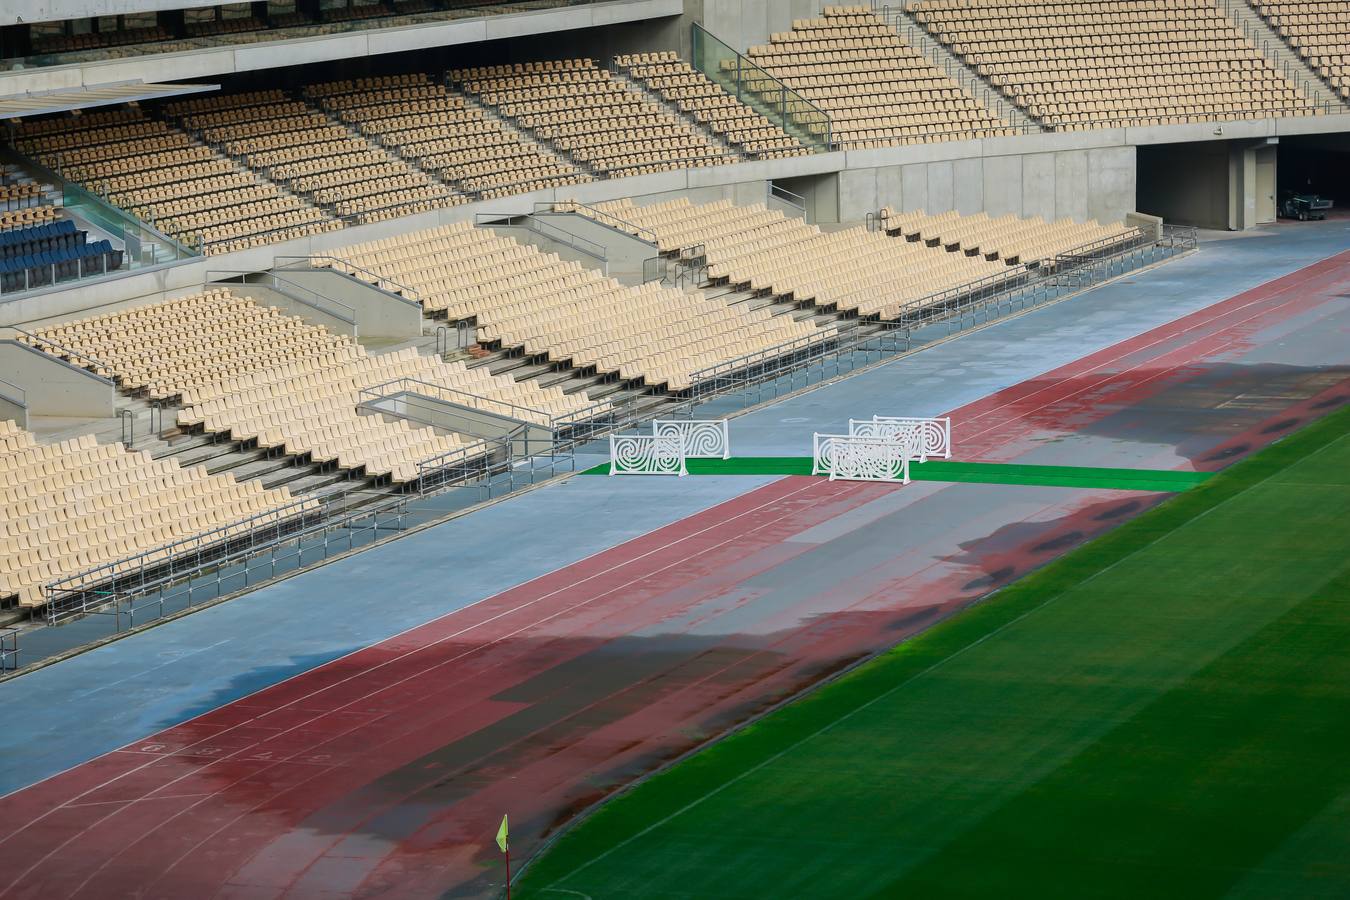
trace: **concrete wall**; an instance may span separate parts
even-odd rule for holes
[[[262,304],[275,307],[287,314],[299,317],[307,322],[324,328],[331,332],[357,338],[359,331],[355,323],[347,317],[340,317],[312,304],[304,303],[275,289],[276,280],[264,273],[250,278],[244,283],[234,282],[221,285],[230,288],[235,295],[250,298]]]
[[[711,33],[729,45],[744,53],[749,46],[767,44],[772,33],[791,30],[793,19],[816,17],[825,5],[832,5],[833,0],[684,0],[686,21],[698,21]],[[684,47],[687,51],[688,40],[686,36]]]
[[[128,0],[13,0],[0,5],[0,25],[54,21],[69,19],[116,15],[140,12],[153,12],[195,7],[210,7],[227,5],[237,0]]]
[[[279,270],[274,278],[265,274],[249,279],[274,288],[283,295],[289,294],[287,308],[294,314],[322,324],[327,320],[353,318],[357,336],[367,338],[403,339],[420,336],[422,332],[422,310],[419,303],[390,293],[340,272],[329,269],[298,267]],[[318,298],[306,297],[304,290],[312,291]],[[340,306],[334,306],[325,300],[336,301]],[[333,329],[346,332],[340,327]]]
[[[409,389],[365,402],[359,409],[363,411],[390,415],[465,435],[501,441],[510,438],[512,458],[525,458],[552,446],[553,432],[548,428],[508,416],[454,402],[446,398],[419,393],[416,385],[410,385]]]
[[[13,385],[4,381],[0,381],[0,421],[12,421],[25,428],[28,424],[28,411],[24,391],[17,385]]]
[[[0,344],[0,377],[25,391],[29,415],[36,416],[106,418],[114,415],[115,386],[112,382],[64,362],[11,339],[1,339]]]
[[[1192,144],[1143,147],[1139,149],[1137,205],[1139,211],[1163,217],[1166,222],[1221,229],[1229,228],[1230,192],[1230,160],[1228,145],[1222,141],[1208,141]]]
[[[849,169],[839,174],[838,222],[856,222],[884,206],[905,211],[936,213],[955,210],[964,215],[984,211],[993,216],[1013,215],[1118,222],[1135,207],[1135,147],[1112,146],[1017,154],[984,153],[978,142],[964,142],[970,155]]]
[[[297,39],[249,43],[176,53],[149,54],[102,61],[0,72],[0,96],[129,81],[171,81],[258,71],[296,65],[357,60],[364,57],[519,38],[596,29],[670,16],[672,29],[683,10],[683,0],[618,0],[612,2],[400,27],[379,28]],[[559,56],[560,45],[555,38],[550,56]],[[667,40],[675,40],[675,31],[671,31]]]

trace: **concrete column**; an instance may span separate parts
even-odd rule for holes
[[[1246,230],[1256,226],[1256,147],[1231,146],[1229,154],[1229,219],[1228,226],[1230,230]]]

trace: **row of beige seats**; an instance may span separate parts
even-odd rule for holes
[[[181,468],[175,460],[156,460],[147,453],[128,451],[120,444],[98,445],[92,435],[48,445],[38,444],[31,433],[10,422],[0,422],[0,565],[0,597],[15,598],[27,608],[44,604],[42,586],[143,553],[151,564],[165,561],[172,554],[163,548],[172,542],[220,530],[222,536],[240,535],[258,524],[253,518],[298,515],[317,506],[317,501],[298,501],[284,488],[269,490],[256,481],[237,482],[228,475],[210,475],[204,467]]]
[[[172,36],[167,30],[159,26],[129,29],[117,29],[76,34],[58,34],[42,36],[34,40],[33,53],[42,54],[64,52],[110,47],[166,40]]]
[[[461,190],[485,195],[497,188],[512,186],[519,192],[590,181],[592,177],[507,128],[480,109],[466,104],[465,99],[419,73],[412,76],[394,76],[315,85],[306,90],[333,115],[354,126],[445,181],[457,185]]]
[[[455,204],[454,192],[382,148],[358,137],[301,101],[276,97],[275,92],[256,92],[237,95],[228,108],[183,116],[184,125],[198,131],[205,140],[221,145],[229,154],[244,157],[249,165],[287,182],[290,187],[313,198],[316,203],[333,208],[341,217],[368,222],[367,212],[387,217]],[[319,161],[322,179],[315,170],[305,171],[305,164]]]
[[[1113,239],[1122,240],[1139,232],[1121,225],[1103,225],[1094,220],[1082,223],[1066,220],[1048,222],[1040,217],[1023,218],[1015,216],[991,217],[982,212],[964,216],[953,211],[929,216],[921,210],[906,213],[883,207],[879,217],[881,226],[888,234],[931,243],[950,251],[977,253],[989,260],[1001,260],[1011,265],[1047,264],[1060,254],[1088,244]]]
[[[39,225],[54,221],[61,215],[58,208],[49,204],[44,205],[28,206],[6,211],[0,213],[0,228],[5,230],[23,228]]]
[[[478,69],[451,72],[451,80],[490,106],[602,173],[676,167],[686,163],[707,163],[722,159],[736,160],[736,155],[700,132],[693,124],[656,102],[612,78],[610,73],[585,60],[569,60],[554,68],[528,64],[524,72]]]
[[[844,146],[870,146],[893,142],[937,140],[1004,134],[1007,127],[989,110],[902,40],[898,32],[869,11],[851,7],[831,7],[821,18],[794,22],[793,31],[774,35],[769,45],[749,48],[748,57],[763,69],[821,107],[835,123],[835,131]],[[887,120],[917,113],[924,118],[897,128]],[[804,56],[810,63],[797,62]]]
[[[285,194],[274,184],[239,167],[210,148],[164,122],[146,119],[143,111],[120,109],[88,112],[78,116],[63,115],[33,123],[25,122],[16,127],[16,144],[49,165],[62,166],[61,156],[74,148],[89,153],[88,161],[63,167],[67,177],[83,181],[96,191],[114,191],[124,209],[188,245],[201,245],[206,253],[224,252],[271,241],[321,232],[341,226],[331,216],[293,195]],[[142,138],[108,142],[101,140],[101,132],[108,126],[145,125],[176,146],[157,150]],[[152,187],[165,189],[138,193]]]
[[[457,299],[456,314],[468,313],[476,320],[482,338],[570,364],[678,391],[689,389],[695,372],[819,332],[814,325],[770,314],[767,310],[750,311],[650,282],[638,288],[629,287],[572,263],[481,229],[459,223],[373,245],[361,253],[349,253],[371,280],[382,279],[429,294],[444,289],[449,272],[462,277],[465,288],[477,288],[477,294]]]
[[[809,154],[810,150],[762,114],[743,103],[705,75],[685,62],[673,50],[664,52],[620,55],[615,58],[615,64],[625,70],[630,76],[730,142],[761,158],[777,158]]]
[[[102,374],[117,377],[120,387],[161,400],[178,400],[189,406],[220,397],[215,386],[221,381],[268,373],[301,359],[334,364],[346,358],[364,358],[364,352],[348,338],[232,293],[217,290],[107,315],[53,325],[35,332],[39,338],[72,349],[103,364]],[[588,400],[529,382],[491,376],[486,369],[470,369],[413,353],[374,358],[417,363],[398,377],[420,375],[426,380],[481,396],[545,411],[551,415],[570,414],[590,404]],[[134,339],[141,334],[155,334],[155,342]],[[362,259],[362,245],[346,249]]]
[[[1328,82],[1343,99],[1350,99],[1350,0],[1255,0],[1248,1],[1294,50]]]
[[[1035,0],[982,0],[977,4],[959,5],[942,0],[918,0],[912,13],[933,35],[1030,113],[1050,126],[1169,120],[1211,121],[1245,110],[1250,116],[1315,114],[1315,105],[1236,29],[1224,12],[1208,0],[1119,0],[1086,2],[1072,6]],[[1063,109],[1062,93],[1076,91],[1078,77],[1093,78],[1092,69],[1114,69],[1163,64],[1173,68],[1165,77],[1119,80],[1110,97],[1099,98],[1088,108]],[[1029,70],[1060,75],[1051,81],[1026,77]],[[1157,87],[1166,86],[1173,103],[1158,103]],[[1005,37],[1004,32],[1013,26],[1019,28],[1019,37]],[[1183,77],[1189,74],[1204,75],[1194,80]]]
[[[557,390],[526,385],[419,354],[413,349],[372,357],[350,339],[221,291],[212,292],[44,329],[39,336],[96,359],[127,387],[142,383],[149,394],[186,403],[177,422],[268,447],[401,483],[419,478],[419,464],[452,454],[484,452],[472,439],[357,413],[361,390],[398,379],[409,378],[535,410],[542,416],[574,411],[584,403]],[[145,348],[183,348],[172,353],[149,353]]]
[[[1007,271],[1003,264],[929,248],[921,243],[900,242],[859,228],[829,233],[760,206],[738,207],[727,201],[698,206],[683,199],[644,207],[624,200],[598,205],[599,210],[655,232],[659,238],[686,246],[699,246],[706,257],[710,278],[793,296],[798,301],[892,319],[935,293]]]

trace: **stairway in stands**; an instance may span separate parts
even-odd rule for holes
[[[1010,126],[1029,132],[1037,132],[1045,130],[1018,105],[1003,95],[1001,91],[987,79],[968,66],[947,47],[931,35],[920,23],[901,7],[881,6],[874,0],[874,13],[897,31],[901,38],[920,53],[933,66],[951,78]]]
[[[1320,105],[1324,105],[1329,114],[1346,113],[1346,105],[1319,73],[1305,62],[1300,56],[1258,12],[1245,0],[1233,0],[1224,4],[1224,10],[1237,29],[1258,49],[1262,51],[1282,75],[1299,87],[1312,99]]]

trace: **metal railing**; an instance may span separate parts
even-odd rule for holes
[[[627,235],[636,238],[654,246],[658,246],[658,236],[652,229],[638,225],[599,208],[572,200],[559,201],[537,202],[533,205],[535,213],[575,214],[610,227]]]
[[[604,245],[572,233],[527,214],[475,213],[474,222],[476,227],[488,226],[519,227],[534,231],[547,239],[560,243],[601,262],[606,274],[608,273],[607,249]]]
[[[358,279],[363,283],[420,305],[423,301],[418,290],[390,279],[386,276],[356,264],[346,259],[326,254],[307,256],[274,256],[274,267],[279,267],[283,270],[292,269],[331,269],[345,275],[352,276],[356,273],[367,277]],[[328,265],[313,265],[314,261],[326,262]],[[334,263],[340,264],[340,271]]]
[[[26,392],[21,386],[0,378],[0,400],[5,401],[16,407],[27,408]]]
[[[43,587],[47,619],[53,623],[70,617],[99,611],[110,602],[120,609],[119,596],[142,592],[147,585],[169,582],[199,573],[208,567],[264,549],[324,518],[322,511],[334,502],[331,498],[321,501],[302,499],[272,510],[52,581]]]
[[[63,345],[55,341],[25,330],[17,326],[9,326],[11,330],[27,339],[26,343],[33,348],[49,355],[57,357],[91,370],[94,375],[112,383],[112,379],[105,375],[100,375],[100,371],[106,372],[112,370],[98,360]]]
[[[0,628],[0,672],[19,668],[19,629],[11,627]]]
[[[720,395],[758,390],[772,384],[775,393],[791,389],[814,368],[837,374],[871,364],[896,353],[913,349],[916,330],[937,323],[978,324],[1086,289],[1105,280],[1196,247],[1196,229],[1165,225],[1162,240],[1155,240],[1141,228],[1127,235],[1098,240],[1058,255],[1043,276],[1029,268],[1010,275],[997,275],[929,295],[904,306],[892,321],[860,321],[846,330],[799,338],[695,372],[690,395],[695,402],[705,402]]]
[[[243,289],[252,284],[268,288],[294,302],[313,309],[322,315],[336,319],[351,327],[353,336],[358,333],[357,313],[354,308],[330,297],[325,296],[283,276],[274,271],[258,272],[243,270],[220,270],[210,269],[205,274],[205,280],[209,282],[227,281],[232,282],[237,281]]]
[[[806,198],[784,188],[771,180],[766,183],[767,187],[767,197],[779,200],[797,209],[805,215],[806,207]]]
[[[799,381],[809,384],[813,369],[818,369],[820,377],[835,377],[851,370],[873,364],[913,346],[910,332],[898,323],[880,322],[856,323],[851,328],[799,338],[697,371],[692,374],[691,400],[695,403],[704,403],[728,394],[749,395],[752,391],[756,402],[761,402],[768,391],[774,396],[795,389]]]
[[[452,388],[410,377],[402,377],[361,389],[358,393],[358,406],[367,405],[399,393],[419,393],[494,415],[547,427],[551,425],[554,416],[544,411],[511,403],[507,401],[475,395]]]
[[[827,151],[833,147],[833,126],[829,114],[695,22],[691,27],[691,65],[745,104],[754,108],[776,125],[796,137],[805,145],[819,151]]]
[[[171,597],[181,594],[191,607],[194,595],[219,596],[242,572],[242,582],[233,590],[269,579],[290,568],[300,568],[352,549],[359,535],[370,531],[372,541],[383,531],[402,530],[410,498],[472,483],[490,473],[496,463],[510,461],[509,445],[503,440],[483,439],[446,454],[417,462],[417,478],[405,492],[374,503],[352,504],[360,499],[360,487],[319,498],[300,498],[284,506],[76,573],[44,584],[45,615],[50,625],[88,614],[115,615],[119,632],[124,622],[134,627],[136,614],[152,607],[158,617]]]
[[[642,271],[642,283],[653,281],[659,281],[667,284],[670,280],[670,262],[665,256],[657,255],[643,260]]]

